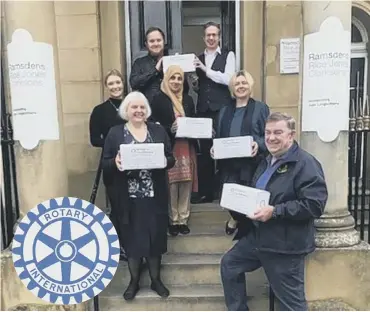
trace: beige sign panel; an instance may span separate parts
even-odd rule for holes
[[[52,45],[41,42],[34,42],[31,34],[26,29],[16,29],[12,36],[12,42],[7,47],[11,98],[14,133],[14,139],[19,141],[22,147],[30,150],[36,148],[40,140],[59,140],[59,130],[54,65],[53,49]]]
[[[349,31],[344,30],[340,19],[336,17],[328,17],[321,25],[319,32],[306,35],[304,39],[303,99],[302,102],[302,131],[310,131],[317,132],[321,140],[325,142],[330,142],[336,139],[340,131],[348,131],[349,94],[350,76],[350,63],[351,35]]]

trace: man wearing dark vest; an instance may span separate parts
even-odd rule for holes
[[[219,23],[209,22],[204,25],[204,40],[206,47],[205,51],[195,60],[196,73],[198,77],[198,86],[197,117],[212,118],[215,126],[215,120],[221,108],[231,100],[231,96],[228,87],[229,82],[236,69],[235,53],[219,47],[221,30]],[[198,197],[193,199],[191,203],[212,202],[214,198],[215,184],[215,169],[214,162],[210,155],[210,150],[212,146],[212,140],[201,139],[200,142],[200,151],[201,153],[198,166],[199,190]]]

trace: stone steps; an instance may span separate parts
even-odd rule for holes
[[[221,255],[210,255],[188,254],[179,255],[177,254],[168,254],[163,256],[161,275],[163,281],[166,285],[181,286],[190,286],[206,284],[209,285],[218,285],[221,283],[220,270],[220,265]],[[128,285],[130,278],[126,262],[121,262],[113,280],[111,282],[109,287],[119,287],[123,284]],[[248,281],[253,284],[258,284],[260,280],[265,280],[265,276],[263,270],[258,270],[248,275]],[[149,272],[145,264],[141,278],[140,285],[145,286],[150,286]]]
[[[150,289],[150,279],[148,269],[145,264],[140,281],[141,288],[135,299],[131,302],[126,302],[122,295],[128,284],[130,279],[127,263],[121,262],[113,279],[106,289],[99,296],[100,310],[143,311],[141,310],[186,311],[197,310],[226,311],[220,275],[220,261],[222,256],[234,243],[231,236],[225,235],[225,223],[229,216],[228,212],[222,209],[215,203],[210,204],[192,205],[189,225],[191,232],[187,235],[180,235],[168,238],[168,253],[163,255],[161,275],[163,281],[169,289],[171,294],[167,299],[163,299]],[[248,275],[247,287],[250,298],[250,308],[254,310],[268,310],[268,285],[264,272],[260,269]]]
[[[189,220],[189,225],[196,224],[200,225],[225,224],[228,219],[228,214],[225,210],[224,212],[220,207],[219,210],[213,211],[200,211],[194,210],[196,211],[191,211],[191,214]],[[210,219],[210,215],[211,213],[212,217]]]
[[[179,235],[175,237],[168,237],[168,253],[181,253],[204,254],[219,254],[223,253],[233,246],[232,236],[225,235],[224,227],[221,225],[194,225],[190,224],[189,226],[191,231],[188,235]]]
[[[210,255],[188,254],[183,255],[171,254],[163,255],[161,275],[163,282],[167,285],[184,285],[182,286],[198,284],[220,284],[220,263],[221,255]],[[113,288],[117,285],[128,284],[130,279],[128,272],[127,263],[121,263],[114,278],[111,283]],[[150,285],[150,280],[147,266],[144,264],[144,270],[141,277],[141,285],[146,286]]]
[[[229,217],[228,211],[223,210],[217,203],[209,203],[211,204],[192,205],[191,210],[191,215],[189,221],[189,227],[191,232],[187,235],[179,235],[175,237],[169,237],[168,242],[168,253],[173,254],[183,254],[187,253],[196,254],[222,254],[233,246],[232,237],[225,234],[225,224]]]
[[[221,285],[192,285],[191,287],[187,286],[175,286],[169,287],[171,293],[169,297],[165,299],[161,298],[153,291],[147,287],[140,289],[135,299],[131,302],[126,302],[122,295],[125,288],[111,290],[107,295],[103,294],[99,296],[100,309],[107,311],[145,311],[208,311],[226,311],[224,300],[223,290]],[[254,296],[249,296],[248,299],[249,308],[253,310],[268,311],[268,288],[263,285],[258,289],[260,293]]]

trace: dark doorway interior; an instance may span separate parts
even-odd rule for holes
[[[210,21],[212,21],[220,24],[222,29],[221,46],[228,48],[230,50],[235,51],[235,1],[182,1],[182,45],[183,53],[192,53],[199,54],[204,50],[203,33],[203,25]]]
[[[231,50],[235,51],[235,1],[129,1],[130,30],[131,65],[135,59],[146,54],[145,43],[145,30],[151,26],[155,26],[159,27],[164,31],[170,54],[179,53],[191,53],[200,54],[204,48],[203,37],[203,30],[202,26],[209,21],[213,21],[220,24],[222,30],[221,45]]]

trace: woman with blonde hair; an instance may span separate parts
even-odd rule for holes
[[[244,70],[241,70],[234,74],[231,79],[229,85],[229,89],[233,100],[221,109],[218,118],[216,126],[216,134],[215,138],[221,138],[241,136],[253,136],[252,153],[252,157],[244,158],[232,158],[219,160],[217,161],[220,172],[221,184],[226,183],[235,183],[249,186],[253,175],[257,165],[257,156],[267,152],[267,149],[264,140],[265,126],[266,120],[270,112],[268,107],[265,103],[255,100],[252,96],[254,81],[250,73]],[[244,222],[249,222],[244,215],[230,211],[231,218],[226,222],[225,232],[229,235],[233,234],[238,227],[238,236],[243,235],[243,231],[249,229]],[[213,155],[213,147],[210,154]]]
[[[89,126],[90,134],[90,142],[93,147],[103,148],[106,137],[111,127],[121,124],[124,122],[118,115],[118,109],[122,101],[124,90],[124,78],[120,71],[116,69],[108,71],[104,79],[104,85],[109,93],[109,98],[102,103],[94,107],[90,116]],[[103,182],[107,192],[106,204],[108,207],[111,201],[108,190],[110,186],[103,170]],[[94,186],[93,191],[98,189],[102,168],[100,159]],[[118,232],[119,230],[119,226],[115,211],[108,211],[110,218]],[[127,258],[121,241],[121,250],[120,259],[126,261]]]
[[[102,103],[94,107],[90,117],[90,140],[91,144],[95,147],[104,147],[104,141],[107,135],[110,128],[115,125],[120,124],[123,122],[121,118],[119,118],[118,113],[118,109],[122,101],[124,89],[124,80],[123,76],[120,71],[116,69],[111,69],[106,75],[104,79],[104,85],[109,93],[109,98]]]
[[[196,162],[196,150],[197,144],[196,140],[181,138],[176,138],[177,124],[176,120],[180,117],[195,117],[195,105],[190,95],[183,93],[184,81],[184,72],[178,65],[172,65],[166,71],[161,85],[159,94],[155,96],[151,104],[153,113],[152,114],[153,120],[160,123],[166,130],[171,139],[176,164],[168,173],[170,188],[171,205],[170,212],[170,220],[169,233],[173,236],[180,234],[187,234],[191,231],[188,226],[188,222],[190,214],[190,199],[192,191],[196,192],[198,184]]]

